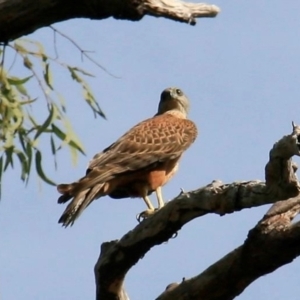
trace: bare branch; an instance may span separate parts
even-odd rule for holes
[[[299,186],[294,173],[295,168],[291,161],[292,155],[299,155],[298,143],[300,130],[298,126],[293,128],[292,134],[286,136],[276,143],[270,153],[270,160],[266,168],[266,184],[260,181],[238,182],[230,184],[223,184],[219,181],[215,181],[205,187],[195,191],[181,194],[154,215],[144,221],[117,241],[105,245],[109,248],[105,254],[100,256],[95,268],[97,291],[97,299],[119,299],[123,289],[123,281],[128,270],[154,246],[163,243],[172,237],[183,225],[197,217],[210,213],[222,215],[243,209],[275,202],[293,197],[288,207],[299,207]],[[273,213],[270,217],[266,216],[260,224],[253,231],[256,235],[251,234],[245,244],[232,252],[220,261],[207,270],[201,283],[202,289],[199,289],[198,280],[195,286],[191,283],[188,288],[192,294],[187,294],[186,286],[192,279],[184,282],[161,295],[159,299],[233,299],[225,296],[222,290],[220,297],[216,296],[216,280],[212,287],[208,278],[214,274],[214,278],[222,281],[224,275],[227,279],[227,284],[235,285],[235,280],[231,272],[240,276],[245,262],[251,267],[253,262],[253,252],[247,252],[245,249],[255,243],[260,246],[262,234],[266,235],[266,231],[259,230],[268,218],[275,218]],[[256,271],[241,285],[236,288],[232,287],[231,292],[237,294],[253,281],[260,276]],[[215,298],[209,298],[208,294],[213,286]],[[233,265],[241,256],[244,260],[242,264]],[[271,260],[266,260],[266,268],[263,272],[270,269],[267,264]],[[286,204],[278,210],[281,211],[286,209]],[[261,249],[261,255],[265,255]],[[274,242],[271,236],[270,241]],[[290,210],[285,213],[289,214]],[[267,245],[265,241],[263,245]]]
[[[81,57],[82,61],[84,56],[85,57],[94,64],[105,72],[111,76],[115,78],[119,79],[121,78],[117,76],[108,71],[107,69],[100,64],[87,53],[91,51],[84,50],[80,47],[78,43],[77,43],[70,37],[54,27],[55,26],[48,26],[53,30],[54,34],[54,39],[55,53],[58,58],[58,54],[56,44],[56,34],[58,34],[69,41],[80,51],[81,55]]]
[[[101,254],[97,263],[95,266],[95,272],[96,282],[101,282],[101,287],[104,286],[107,288],[100,288],[100,285],[97,285],[97,289],[96,293],[97,295],[97,299],[116,300],[130,300],[123,286],[123,282],[124,278],[119,278],[116,280],[116,275],[113,270],[108,270],[110,269],[104,270],[106,269],[101,266],[105,265],[105,261],[106,257],[110,255],[110,251],[114,245],[118,244],[118,241],[113,241],[109,242],[101,244]],[[98,272],[98,267],[102,268],[103,272]],[[112,277],[111,279],[105,275],[103,278],[102,274],[109,274],[107,275]],[[112,279],[114,281],[114,285],[109,285]],[[116,298],[116,294],[117,296],[119,298]]]
[[[199,3],[188,3],[178,0],[83,0],[76,1],[68,0],[61,1],[59,0],[46,1],[38,0],[4,0],[0,2],[0,42],[7,42],[22,36],[33,32],[37,29],[43,27],[62,21],[74,18],[86,18],[99,20],[111,17],[118,19],[136,21],[140,20],[146,15],[166,18],[187,23],[192,25],[196,25],[196,18],[205,17],[215,17],[220,11],[218,6]]]
[[[147,11],[146,15],[147,14],[158,17],[163,17],[177,21],[183,22],[192,25],[196,25],[196,18],[209,17],[214,17],[221,11],[218,7],[214,5],[210,5],[202,3],[190,3],[177,0],[146,0],[143,5],[145,10]]]
[[[300,255],[300,223],[292,225],[291,221],[300,210],[300,196],[286,201],[294,203],[290,209],[283,214],[279,213],[270,217],[265,216],[249,233],[245,243],[222,258],[199,275],[183,282],[170,291],[166,291],[159,296],[156,300],[169,300],[176,299],[180,300],[201,299],[211,300],[222,299],[232,299],[242,293],[244,289],[248,286],[255,280],[262,276],[272,272],[278,268],[293,261],[296,257]]]

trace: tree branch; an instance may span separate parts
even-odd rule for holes
[[[291,220],[300,212],[300,197],[285,201],[287,202],[291,201],[295,203],[290,210],[282,214],[273,215],[272,217],[265,216],[249,233],[245,243],[222,258],[199,275],[180,284],[171,290],[167,290],[156,299],[159,300],[170,300],[174,299],[183,300],[203,299],[210,300],[222,299],[223,300],[232,299],[242,293],[244,289],[257,279],[262,276],[272,272],[278,268],[293,261],[296,257],[300,255],[300,223],[292,225]]]
[[[159,17],[164,17],[170,19],[187,23],[192,25],[196,25],[196,18],[205,17],[215,17],[220,11],[218,6],[199,3],[186,3],[179,0],[82,0],[78,1],[66,0],[62,1],[58,0],[0,0],[0,42],[6,43],[14,39],[33,32],[39,28],[48,26],[54,23],[74,18],[87,18],[100,20],[111,17],[118,19],[137,21],[148,15]]]
[[[290,216],[292,209],[293,213],[298,212],[299,204],[299,186],[295,172],[296,168],[290,159],[294,155],[299,155],[299,145],[300,127],[294,125],[292,134],[286,136],[276,143],[270,153],[270,159],[266,167],[266,183],[258,181],[240,182],[229,184],[223,184],[219,181],[215,181],[203,188],[190,192],[181,194],[155,214],[138,225],[119,240],[104,244],[106,248],[105,254],[101,254],[95,268],[97,291],[97,299],[127,299],[122,297],[124,279],[128,270],[154,246],[163,243],[172,237],[182,226],[195,218],[210,213],[222,215],[247,208],[263,205],[294,197],[288,206],[285,200],[283,206],[277,208],[281,215],[283,211]],[[261,268],[256,262],[257,271],[253,265],[253,247],[268,246],[274,242],[278,248],[282,247],[276,234],[271,234],[265,227],[269,220],[275,220],[277,215],[271,210],[257,227],[252,231],[244,245],[233,251],[198,277],[185,281],[177,286],[170,288],[157,299],[198,299],[202,297],[206,299],[233,299],[229,297],[239,293],[254,280],[269,271],[270,267],[267,263],[271,260],[266,260],[266,266]],[[216,288],[225,277],[229,280],[231,294],[226,298],[220,288],[221,296],[218,298]],[[280,257],[280,252],[277,253],[278,260],[278,266],[291,260],[294,255],[300,255],[300,246],[298,252],[294,252],[289,256]],[[235,282],[232,273],[240,275],[245,274],[243,285],[234,286]],[[245,270],[244,263],[249,267],[251,277]],[[257,255],[266,255],[265,250],[260,250]],[[207,296],[214,289],[215,298]],[[275,231],[282,227],[275,226],[273,221],[272,223]],[[208,278],[215,280],[213,284]],[[281,232],[281,241],[284,234]],[[189,289],[184,288],[189,284]],[[270,255],[274,255],[273,251]]]

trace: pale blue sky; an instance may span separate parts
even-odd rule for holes
[[[72,166],[67,150],[61,153],[58,160],[58,171],[54,170],[50,151],[44,162],[51,176],[58,182],[70,182],[83,175],[89,159],[111,143],[133,125],[155,113],[161,92],[164,88],[175,85],[183,89],[191,101],[190,118],[195,121],[200,130],[200,135],[195,143],[184,156],[178,174],[163,190],[166,199],[171,199],[179,193],[181,187],[187,190],[196,189],[216,179],[228,182],[243,180],[264,179],[264,167],[273,143],[291,131],[291,120],[300,123],[299,109],[300,105],[300,33],[300,1],[214,1],[222,10],[218,18],[198,20],[196,27],[167,20],[145,17],[141,22],[118,21],[111,19],[101,21],[73,20],[54,25],[59,29],[72,37],[85,49],[95,51],[94,58],[122,79],[115,79],[88,63],[82,65],[97,76],[89,82],[109,120],[95,119],[81,98],[80,90],[69,78],[68,73],[61,71],[55,75],[53,84],[65,94],[69,108],[69,115],[85,147],[87,156],[81,156],[76,167]],[[54,300],[71,300],[94,299],[95,292],[93,268],[99,254],[99,247],[102,242],[120,238],[136,225],[135,215],[146,207],[140,199],[114,200],[107,197],[93,203],[82,215],[72,228],[65,229],[56,223],[65,208],[56,203],[58,195],[55,188],[42,183],[33,175],[27,188],[19,179],[18,169],[7,171],[3,183],[0,210],[0,298],[4,300],[29,299]],[[185,226],[176,239],[153,249],[130,271],[126,279],[126,288],[132,300],[153,299],[163,291],[167,284],[196,275],[244,241],[249,230],[260,220],[268,206],[235,213],[224,217],[212,215],[197,219]],[[253,283],[239,298],[243,300],[258,299],[298,299],[300,291],[299,281],[300,263],[296,261]],[[80,54],[67,42],[59,39],[60,59],[80,65]],[[50,52],[53,48],[53,35],[50,29],[44,28],[29,36],[42,42]]]

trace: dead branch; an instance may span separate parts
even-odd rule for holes
[[[183,225],[197,217],[210,213],[215,213],[221,215],[248,208],[276,202],[294,197],[287,206],[287,201],[282,201],[283,205],[277,208],[280,216],[286,214],[291,219],[299,211],[299,185],[295,173],[296,169],[290,158],[294,155],[299,155],[299,143],[300,127],[294,125],[292,134],[286,136],[276,143],[270,153],[270,159],[266,167],[266,183],[258,181],[240,182],[229,184],[223,184],[219,181],[215,181],[203,188],[187,193],[182,193],[154,215],[144,221],[122,237],[121,240],[105,243],[106,251],[100,257],[95,267],[97,291],[97,299],[127,299],[122,297],[124,279],[128,270],[154,246],[165,242],[180,230]],[[300,254],[300,247],[281,256],[277,249],[287,246],[281,245],[281,240],[291,238],[287,241],[293,241],[298,238],[299,233],[287,234],[282,229],[282,222],[268,223],[268,220],[277,220],[272,210],[264,218],[250,233],[244,245],[230,253],[203,273],[193,279],[187,280],[163,293],[158,299],[214,299],[230,299],[239,293],[255,279],[273,270],[270,265],[277,252],[277,267],[289,262],[294,257]],[[226,288],[228,295],[220,287],[220,297],[215,287],[227,278],[227,284]],[[269,254],[269,259],[264,251],[274,245],[277,250]],[[234,276],[240,276],[245,279],[241,284],[235,283]],[[265,265],[260,267],[260,262],[265,258]],[[258,260],[255,267],[253,261],[256,256]],[[245,269],[245,265],[249,267],[249,272]],[[287,217],[279,219],[286,221]],[[299,232],[294,228],[292,232]],[[274,262],[272,266],[276,266]]]
[[[232,299],[242,293],[247,286],[260,277],[272,272],[278,268],[293,261],[296,257],[300,255],[300,223],[292,224],[291,222],[300,210],[300,196],[286,201],[293,203],[291,209],[283,213],[279,213],[267,218],[267,215],[249,232],[248,237],[243,245],[232,251],[199,275],[183,282],[170,291],[166,291],[157,298],[157,300],[167,300],[176,299],[183,300],[204,299],[209,300],[222,299],[226,300]]]
[[[162,17],[194,25],[196,24],[196,19],[203,17],[215,17],[220,11],[217,6],[200,3],[189,3],[178,0],[84,0],[77,1],[67,0],[62,1],[58,0],[47,1],[37,0],[4,0],[0,2],[0,42],[4,43],[33,32],[37,29],[62,21],[74,18],[86,18],[99,20],[111,17],[124,20],[137,21],[142,19],[145,15],[149,15],[157,17]]]

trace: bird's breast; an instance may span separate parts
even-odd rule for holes
[[[171,179],[178,169],[178,162],[179,158],[159,163],[151,169],[140,170],[125,174],[117,177],[108,183],[109,187],[107,193],[110,197],[119,199],[129,197],[142,197],[146,194],[150,194],[158,188],[164,185]]]
[[[175,160],[170,160],[162,163],[155,169],[150,171],[147,175],[147,180],[146,180],[149,187],[149,189],[154,190],[166,184],[174,175],[177,172],[178,168],[178,159],[173,159]]]

